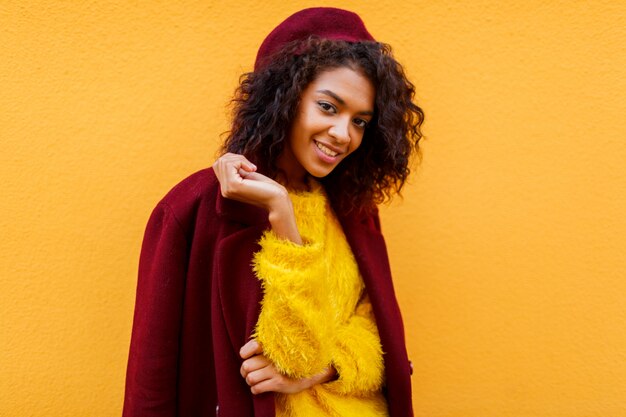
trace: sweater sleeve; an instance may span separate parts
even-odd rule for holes
[[[323,283],[327,272],[321,258],[323,254],[323,247],[320,242],[310,241],[301,246],[277,236],[273,231],[269,230],[263,236],[260,241],[261,250],[255,254],[253,262],[254,271],[262,283],[264,294],[261,311],[254,335],[261,344],[264,353],[282,373],[294,378],[309,377],[322,371],[330,362],[331,331],[324,312],[323,292],[325,288]]]
[[[366,295],[356,307],[355,314],[343,325],[337,329],[332,356],[332,362],[336,369],[339,376],[337,380],[325,384],[326,389],[342,394],[359,395],[379,390],[383,384],[384,374],[383,354],[376,324],[369,299]]]
[[[186,240],[177,220],[169,207],[164,203],[160,203],[153,211],[147,225],[141,250],[134,317],[127,370],[123,416],[175,417],[176,413],[176,389],[178,369],[179,337],[183,298],[184,285],[187,267],[188,251]]]

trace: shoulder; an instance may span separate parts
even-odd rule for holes
[[[170,211],[183,227],[188,223],[193,223],[193,219],[197,216],[200,209],[210,211],[215,210],[216,197],[219,192],[219,183],[214,173],[212,168],[205,168],[188,176],[171,188],[159,202],[158,206],[168,211]]]
[[[215,191],[219,188],[219,183],[211,167],[196,172],[190,175],[178,183],[165,195],[161,201],[171,206],[183,203],[187,201],[195,201],[208,198],[214,198]]]

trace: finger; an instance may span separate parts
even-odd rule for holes
[[[258,167],[250,161],[244,156],[240,154],[227,153],[219,159],[224,162],[222,163],[229,164],[234,164],[237,168],[241,167],[245,170],[251,172],[255,171]]]
[[[213,165],[214,170],[215,170],[218,177],[220,177],[228,172],[232,172],[231,169],[234,168],[235,172],[242,168],[248,172],[253,172],[256,170],[256,166],[246,158],[243,155],[231,153],[226,153],[217,159]]]
[[[260,344],[256,339],[252,339],[246,343],[240,350],[240,354],[241,358],[246,359],[253,355],[260,354],[262,353],[262,349]]]
[[[253,179],[252,175],[256,173],[254,172],[248,171],[246,170],[242,167],[241,166],[238,170],[238,174],[243,178],[249,179]]]
[[[252,394],[256,395],[261,393],[273,391],[273,384],[271,378],[270,380],[266,380],[259,383],[255,385],[251,386],[250,390]]]
[[[256,167],[240,155],[233,155],[222,158],[217,164],[218,168],[215,170],[217,178],[220,183],[221,190],[224,197],[228,197],[231,192],[232,191],[236,192],[237,187],[242,184],[245,177],[254,171]]]
[[[246,161],[242,161],[241,167],[247,171],[249,172],[253,172],[256,171],[257,167],[251,162],[246,159],[244,160]]]
[[[271,364],[271,362],[265,356],[261,355],[255,355],[248,359],[243,362],[240,371],[241,375],[245,378],[249,373],[265,367]]]
[[[238,155],[237,158],[230,161],[226,161],[223,170],[225,177],[225,182],[228,183],[233,184],[233,182],[238,184],[242,183],[244,179],[252,179],[250,176],[256,172],[256,166],[243,157]]]
[[[267,366],[267,367],[251,372],[246,376],[245,380],[247,384],[251,387],[262,382],[273,378],[278,376],[274,370],[272,366]]]
[[[280,377],[275,377],[263,380],[251,386],[251,393],[255,395],[260,394],[266,392],[272,392],[270,391],[280,392],[284,390],[283,385],[285,385],[280,383]]]
[[[233,161],[232,164],[229,164],[229,172],[237,173],[240,177],[245,177],[250,174],[255,172],[256,166],[248,162],[239,160],[240,161]]]
[[[243,170],[244,169],[239,169],[239,175],[246,179],[248,179],[256,181],[268,182],[275,183],[275,181],[266,176],[255,171],[251,172]]]

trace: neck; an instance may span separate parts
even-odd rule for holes
[[[284,185],[287,189],[295,191],[310,191],[309,176],[308,172],[298,163],[295,157],[287,146],[277,160],[277,166],[279,170],[277,181]]]
[[[292,176],[288,176],[286,172],[279,168],[280,170],[277,180],[281,184],[291,191],[310,191],[311,187],[309,177],[307,173],[304,177],[299,177],[296,179]]]

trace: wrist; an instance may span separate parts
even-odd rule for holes
[[[335,380],[338,379],[338,373],[334,366],[331,364],[326,368],[323,379],[322,379],[321,383],[330,382]]]
[[[285,191],[285,196],[280,198],[275,199],[270,207],[268,217],[271,227],[275,234],[279,237],[302,246],[302,240],[297,227],[293,206],[288,194]]]
[[[324,383],[332,381],[336,379],[338,375],[336,369],[331,365],[326,368],[320,373],[308,379],[308,384],[307,388],[310,388],[315,385]]]
[[[295,216],[292,203],[290,198],[288,194],[285,189],[284,193],[280,193],[271,200],[268,208],[267,209],[269,214],[268,216],[270,223],[274,223],[284,218],[293,217],[295,220]]]

